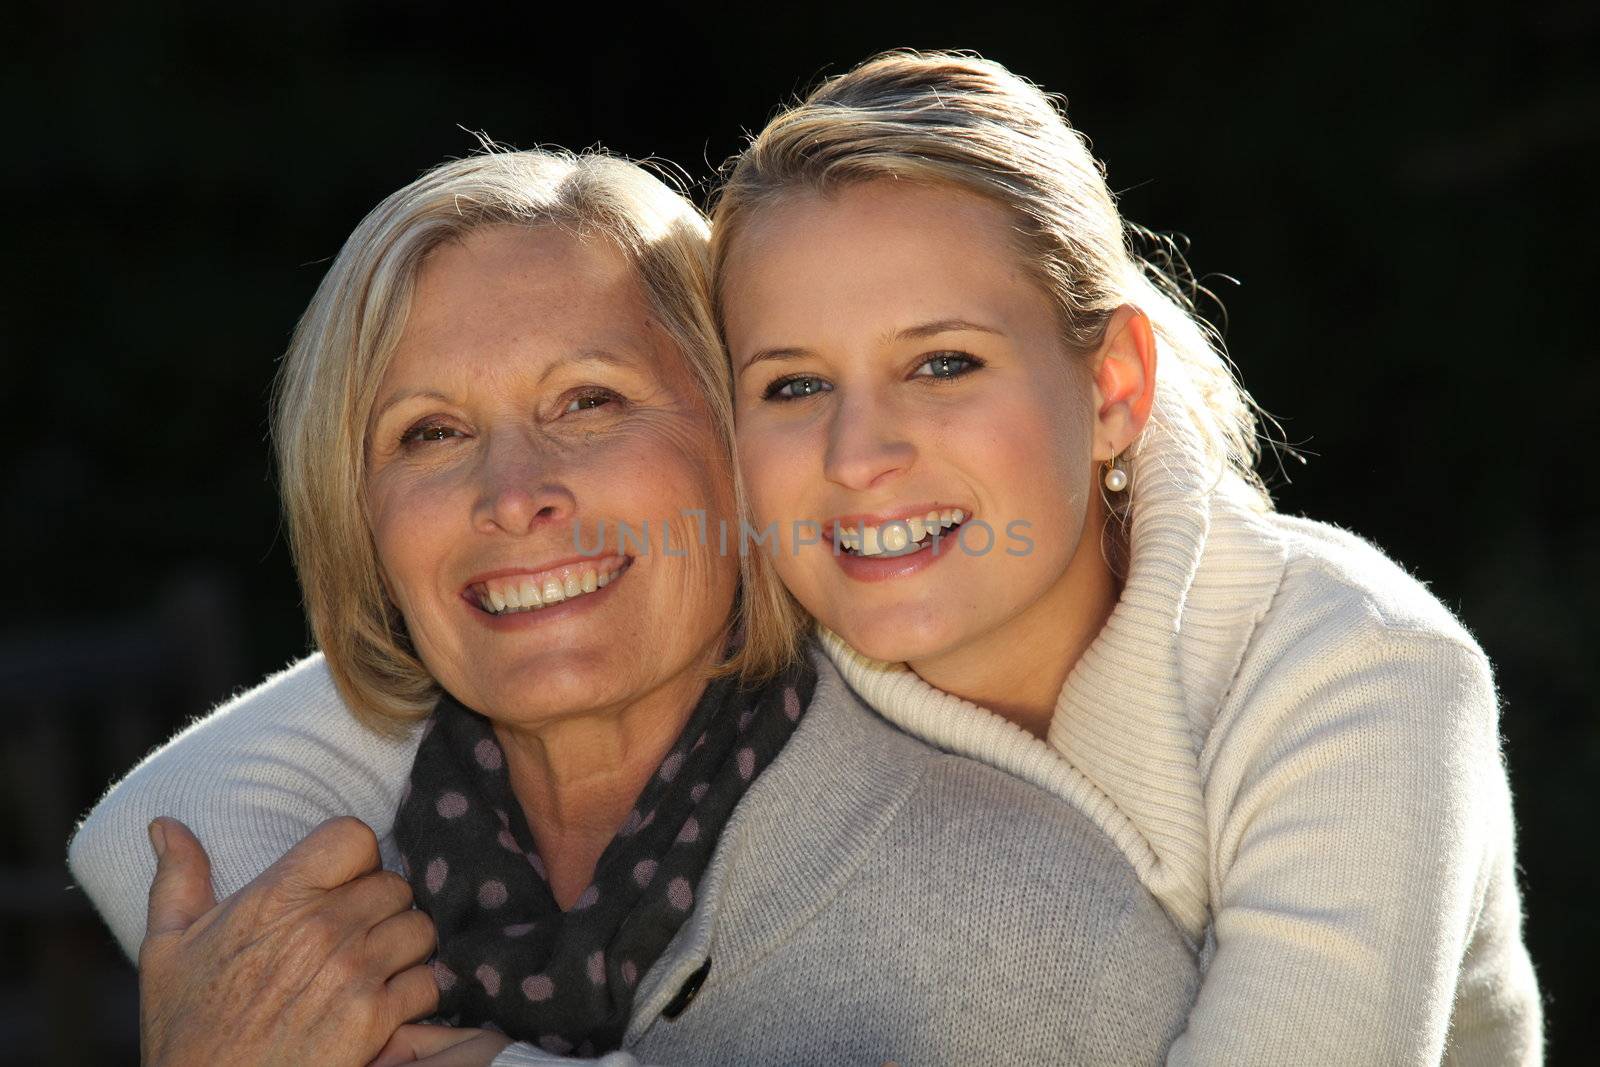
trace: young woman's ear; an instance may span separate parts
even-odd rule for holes
[[[1108,324],[1102,344],[1095,354],[1093,375],[1096,418],[1094,437],[1094,459],[1103,461],[1126,450],[1142,431],[1148,420],[1153,402],[1156,377],[1156,346],[1153,330],[1147,316],[1133,305],[1123,305],[1114,312]]]

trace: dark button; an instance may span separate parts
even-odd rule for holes
[[[676,1020],[695,998],[706,978],[711,967],[711,961],[708,957],[703,964],[686,979],[676,994],[662,1010],[662,1015],[669,1020]]]

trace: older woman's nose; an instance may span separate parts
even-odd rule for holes
[[[473,525],[479,532],[518,535],[529,533],[539,524],[569,521],[576,508],[575,494],[550,463],[541,462],[531,449],[518,447],[492,449],[482,469],[483,483],[474,508]]]
[[[868,490],[910,467],[917,457],[914,439],[890,407],[870,402],[847,402],[837,405],[830,427],[824,474],[830,481],[853,490]]]

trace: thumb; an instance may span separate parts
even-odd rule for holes
[[[152,845],[157,857],[157,869],[150,891],[146,939],[183,933],[198,919],[216,906],[209,859],[201,843],[185,825],[174,819],[162,817],[152,821],[149,829]]]

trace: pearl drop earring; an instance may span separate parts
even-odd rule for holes
[[[1109,492],[1116,493],[1123,491],[1127,486],[1129,481],[1127,472],[1118,465],[1116,452],[1107,463],[1103,479],[1104,485]]]

